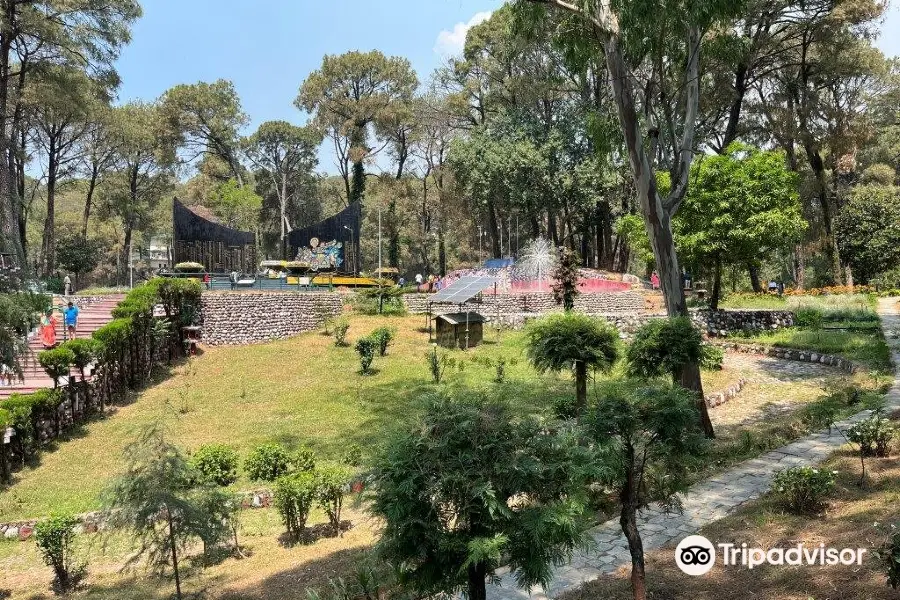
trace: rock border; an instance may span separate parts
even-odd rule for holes
[[[751,344],[732,342],[711,342],[715,345],[724,349],[747,354],[752,354],[771,357],[786,360],[802,362],[818,363],[824,365],[836,367],[849,374],[854,374],[865,368],[848,359],[835,355],[817,353],[812,351],[778,347],[758,344]]]
[[[728,402],[737,396],[750,381],[742,377],[738,381],[722,391],[706,395],[704,399],[709,408],[714,408]]]

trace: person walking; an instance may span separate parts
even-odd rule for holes
[[[56,329],[57,321],[51,308],[41,317],[40,324],[39,333],[42,345],[46,349],[53,349],[56,345]]]
[[[64,280],[64,296],[70,296],[72,292],[72,284],[70,276],[66,273]]]
[[[64,322],[66,329],[67,339],[75,339],[77,332],[77,325],[79,313],[79,308],[70,301],[64,311]]]
[[[650,279],[652,288],[653,290],[659,289],[660,285],[660,279],[657,272],[653,270],[653,272]]]

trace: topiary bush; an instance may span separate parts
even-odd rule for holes
[[[795,467],[777,472],[773,480],[773,493],[780,502],[790,511],[796,514],[810,514],[818,512],[824,508],[826,498],[833,488],[835,483],[835,472],[805,466],[803,467]]]
[[[283,475],[276,480],[273,497],[275,506],[281,517],[289,537],[294,540],[299,540],[303,535],[310,510],[317,498],[317,486],[315,476],[309,472],[300,472],[289,475]]]
[[[361,370],[360,372],[365,375],[370,373],[371,365],[374,359],[375,353],[378,347],[378,341],[370,337],[365,337],[358,340],[355,347],[356,350],[359,355]]]
[[[868,418],[853,425],[845,431],[845,435],[848,440],[859,445],[862,457],[885,457],[889,455],[890,443],[894,436],[896,431],[891,421],[877,412]]]
[[[384,326],[378,328],[371,333],[370,337],[376,341],[378,345],[378,351],[380,356],[385,356],[389,345],[391,344],[396,335],[396,328]]]
[[[223,444],[206,444],[200,446],[191,458],[191,465],[197,471],[199,481],[223,487],[230,485],[238,479],[238,453],[232,448]]]
[[[34,529],[35,542],[45,563],[54,569],[54,588],[60,593],[64,594],[76,588],[86,573],[86,566],[75,561],[74,550],[75,528],[78,524],[78,519],[71,515],[55,515],[37,522]]]
[[[253,449],[244,461],[244,468],[247,475],[252,481],[274,481],[289,472],[290,462],[291,457],[285,448],[278,444],[263,444]]]
[[[702,336],[700,332],[687,317],[676,317],[676,318],[652,320],[637,330],[627,352],[628,372],[632,377],[647,378],[669,375],[676,379],[684,366],[691,363],[700,363],[702,356]]]
[[[68,376],[75,359],[74,353],[68,348],[60,346],[61,347],[43,351],[38,354],[38,361],[46,373],[54,382],[54,386],[56,387],[60,378]]]

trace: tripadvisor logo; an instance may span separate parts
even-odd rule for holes
[[[842,549],[828,548],[823,544],[808,547],[801,542],[789,548],[773,548],[768,550],[750,547],[746,544],[719,543],[715,545],[703,536],[695,535],[684,538],[675,549],[675,560],[678,567],[686,574],[696,576],[706,574],[716,562],[717,547],[723,566],[744,566],[751,569],[764,564],[773,565],[811,566],[860,565],[867,549],[863,548],[854,549],[848,548]]]

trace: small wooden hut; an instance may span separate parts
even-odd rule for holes
[[[474,312],[461,312],[440,315],[436,317],[436,333],[437,343],[442,347],[454,349],[466,349],[477,346],[483,341],[483,332],[484,316]]]

